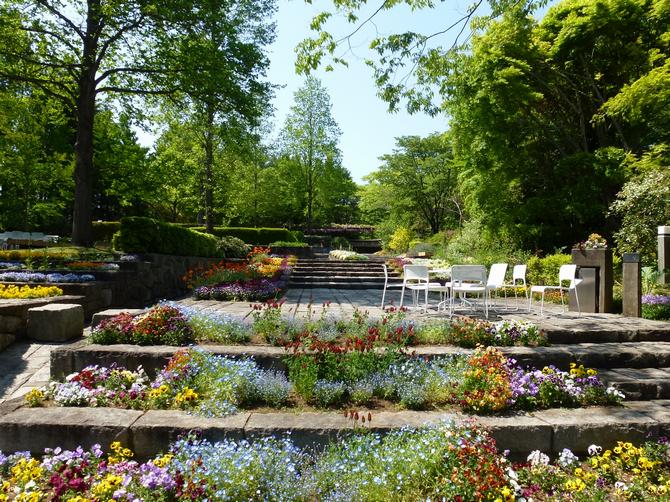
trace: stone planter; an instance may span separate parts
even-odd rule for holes
[[[577,265],[581,269],[595,269],[595,276],[596,280],[595,291],[595,301],[585,301],[585,305],[591,305],[595,308],[586,308],[581,310],[585,312],[608,313],[613,311],[613,286],[614,282],[613,273],[613,255],[611,249],[573,249],[571,253],[572,263]],[[571,301],[571,310],[573,310],[573,306]]]

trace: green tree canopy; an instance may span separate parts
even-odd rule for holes
[[[96,105],[100,96],[118,96],[176,95],[179,91],[190,93],[204,81],[219,82],[239,116],[247,116],[255,106],[245,107],[249,93],[255,92],[255,86],[250,85],[245,64],[250,61],[246,51],[247,43],[256,44],[255,30],[240,29],[239,22],[253,11],[245,8],[243,2],[226,3],[224,15],[220,11],[221,3],[205,0],[193,3],[180,0],[108,2],[93,0],[82,2],[67,0],[3,0],[0,7],[0,79],[27,83],[62,101],[76,128],[75,153],[75,189],[72,239],[77,244],[90,244],[94,170],[93,166]],[[197,38],[204,23],[208,29],[214,27],[225,34],[224,42]],[[226,63],[211,66],[213,62]]]
[[[298,189],[304,192],[307,228],[311,228],[314,221],[319,181],[330,166],[339,166],[341,157],[338,144],[341,133],[337,124],[332,116],[330,98],[325,88],[319,80],[313,77],[308,77],[304,85],[294,94],[294,103],[291,107],[280,135],[280,148],[282,155],[286,156],[290,164],[295,165],[299,181]]]
[[[452,146],[447,134],[433,134],[424,138],[413,136],[396,138],[397,146],[393,153],[381,156],[382,166],[369,175],[369,180],[383,187],[376,193],[369,189],[364,193],[368,196],[382,195],[386,200],[382,201],[389,210],[395,220],[401,219],[401,213],[409,214],[412,220],[423,222],[420,226],[434,234],[446,227],[457,227],[462,221],[462,207],[458,187],[459,166],[454,159]],[[367,199],[365,207],[374,207],[375,203]]]

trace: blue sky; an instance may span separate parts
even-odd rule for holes
[[[403,111],[392,114],[388,113],[386,104],[377,97],[371,69],[364,64],[364,59],[372,54],[367,48],[371,39],[378,33],[384,35],[409,31],[415,31],[427,34],[441,31],[463,15],[470,1],[446,0],[438,4],[438,9],[411,12],[405,5],[400,5],[375,17],[375,24],[357,35],[353,41],[353,54],[346,55],[350,67],[336,67],[333,72],[317,71],[314,75],[322,80],[330,94],[333,115],[343,133],[340,144],[343,155],[343,164],[351,173],[354,180],[360,183],[363,176],[379,167],[378,157],[393,150],[396,137],[408,135],[423,135],[448,130],[448,119],[444,114],[433,118],[421,113],[411,115]],[[268,80],[285,87],[276,91],[274,125],[276,134],[281,127],[293,101],[293,94],[303,84],[304,78],[295,74],[294,66],[296,45],[311,34],[309,24],[314,15],[332,6],[331,2],[322,0],[314,0],[313,5],[307,4],[302,0],[278,0],[277,29],[277,40],[270,49],[271,66],[268,73]],[[334,19],[325,27],[337,38],[350,32],[353,26],[340,19]],[[450,46],[456,34],[454,30],[435,40],[439,45]],[[375,8],[380,1],[370,8]]]
[[[405,111],[392,114],[387,113],[387,105],[377,97],[371,69],[364,64],[364,59],[372,54],[366,48],[375,34],[375,27],[371,26],[354,39],[354,54],[347,54],[349,67],[336,67],[333,72],[317,71],[314,75],[322,80],[330,95],[333,115],[343,133],[340,144],[343,155],[343,164],[351,173],[356,182],[379,166],[378,157],[393,150],[395,137],[407,135],[424,135],[448,129],[446,116],[432,118],[424,114],[409,115]],[[271,48],[271,66],[267,76],[271,82],[286,86],[277,90],[274,102],[275,110],[275,134],[281,128],[293,100],[293,93],[304,83],[304,77],[296,75],[294,70],[295,54],[294,49],[299,42],[310,35],[309,24],[314,15],[330,6],[329,2],[315,1],[313,5],[306,4],[303,0],[279,0],[279,11],[277,17],[277,40]],[[376,30],[382,34],[412,30],[426,32],[441,30],[453,18],[464,11],[467,4],[450,0],[448,10],[443,7],[440,11],[411,12],[403,5],[376,18]],[[353,27],[342,20],[335,20],[326,27],[337,37],[347,33]],[[442,39],[443,43],[451,43],[450,35]]]

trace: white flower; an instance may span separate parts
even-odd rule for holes
[[[594,444],[593,444],[588,447],[587,451],[590,456],[599,455],[602,451],[602,447]]]
[[[615,388],[611,386],[606,389],[606,394],[609,395],[622,399],[626,398],[625,397],[625,396],[622,392]]]
[[[550,460],[548,456],[539,450],[535,450],[528,455],[527,460],[530,464],[532,468],[540,465],[548,465]]]
[[[558,462],[562,467],[568,467],[578,462],[579,458],[568,448],[564,448],[559,455]]]

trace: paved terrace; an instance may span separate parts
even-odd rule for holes
[[[557,333],[561,341],[574,340],[580,336],[596,337],[598,341],[608,341],[612,342],[634,340],[630,335],[641,332],[658,330],[659,326],[666,327],[670,337],[670,324],[610,314],[581,314],[564,311],[561,306],[545,304],[544,317],[539,315],[539,303],[532,313],[524,312],[528,303],[510,300],[509,307],[519,306],[519,311],[506,313],[491,311],[489,319],[512,318],[530,320],[549,332]],[[0,353],[0,403],[25,394],[33,388],[45,385],[49,378],[49,359],[52,348],[69,344],[23,343],[15,343]],[[287,292],[283,309],[285,315],[291,317],[320,316],[323,303],[330,302],[329,316],[350,316],[356,309],[368,311],[371,316],[381,316],[381,290],[299,289],[292,289]],[[179,302],[209,312],[219,312],[242,317],[250,313],[250,304],[246,302],[197,301],[187,298]],[[408,317],[414,319],[436,319],[449,317],[446,312],[436,310],[437,296],[431,299],[431,308],[427,314],[417,310],[409,310]],[[400,289],[389,289],[387,293],[387,305],[399,304]],[[482,317],[483,312],[479,311],[475,315]]]

